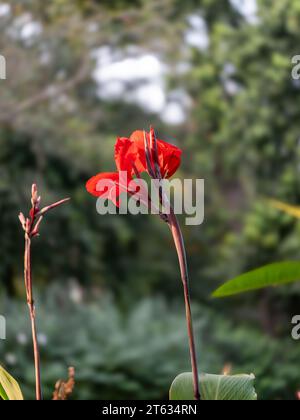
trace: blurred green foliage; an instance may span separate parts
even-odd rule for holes
[[[134,305],[127,311],[122,310],[111,297],[98,291],[88,296],[77,284],[67,285],[64,290],[57,284],[38,296],[38,323],[42,370],[42,380],[46,399],[50,399],[57,379],[67,377],[67,366],[76,366],[76,385],[73,399],[166,399],[171,382],[179,372],[189,371],[189,358],[182,304],[167,303],[161,298],[144,299]],[[223,367],[234,360],[233,374],[244,372],[255,372],[256,376],[255,387],[260,398],[281,399],[293,399],[299,384],[299,376],[297,367],[299,354],[298,347],[286,334],[284,339],[279,340],[268,337],[245,322],[233,323],[211,309],[204,306],[195,305],[194,309],[197,346],[199,351],[201,371],[221,373]],[[34,379],[32,360],[31,335],[28,326],[28,315],[25,303],[19,303],[5,299],[0,302],[7,316],[7,340],[0,342],[0,358],[4,365],[17,379],[27,399],[33,399]]]
[[[40,296],[38,308],[39,340],[41,349],[42,377],[46,398],[50,399],[57,379],[66,377],[67,366],[76,366],[76,384],[74,399],[153,399],[166,398],[174,373],[188,367],[188,350],[186,346],[186,339],[184,319],[174,306],[167,306],[161,299],[153,300],[144,300],[136,304],[127,314],[119,309],[111,298],[104,296],[85,305],[73,302],[69,295],[76,296],[76,288],[71,288],[70,293],[62,292],[60,286],[47,291],[47,298]],[[28,329],[27,309],[25,305],[7,301],[5,305],[8,322],[8,333],[7,342],[1,344],[0,356],[16,375],[27,398],[31,398],[34,379],[32,374],[31,339]]]
[[[123,313],[125,318],[140,301],[155,296],[176,303],[182,298],[176,258],[167,227],[154,217],[116,216],[99,217],[95,210],[95,200],[86,194],[84,184],[89,177],[100,171],[113,169],[113,145],[117,135],[128,135],[135,129],[155,125],[161,138],[174,138],[184,151],[180,177],[206,178],[206,218],[203,227],[184,227],[192,279],[193,301],[209,309],[209,332],[214,338],[211,342],[203,339],[200,361],[208,372],[218,373],[225,361],[247,373],[252,371],[259,377],[258,390],[260,398],[291,398],[300,386],[300,376],[297,371],[300,349],[290,338],[290,320],[299,310],[300,287],[296,284],[279,290],[266,291],[228,301],[210,301],[210,293],[224,281],[243,272],[280,259],[300,259],[299,223],[264,204],[261,198],[272,197],[291,203],[300,203],[299,151],[300,85],[291,78],[291,56],[300,53],[299,0],[258,0],[257,20],[250,22],[228,1],[208,0],[177,1],[85,1],[57,0],[50,2],[11,0],[12,13],[0,19],[0,51],[8,60],[9,78],[1,83],[0,108],[0,274],[1,290],[12,299],[23,298],[22,273],[22,234],[17,217],[18,212],[27,210],[31,183],[37,182],[45,204],[68,195],[73,201],[49,216],[34,247],[34,282],[44,300],[39,306],[41,325],[51,337],[51,344],[43,349],[52,365],[43,371],[48,393],[58,376],[65,377],[66,365],[72,363],[83,368],[81,397],[96,398],[101,388],[107,398],[164,396],[170,381],[188,362],[188,354],[178,353],[169,369],[168,350],[153,352],[153,360],[145,359],[148,345],[140,346],[141,371],[137,368],[132,382],[120,368],[121,362],[114,361],[114,374],[109,376],[109,352],[100,353],[103,342],[96,336],[109,308],[102,311],[83,302],[62,323],[55,312],[49,314],[48,287],[55,280],[63,290],[68,282],[77,282],[89,292],[96,289],[113,296],[115,314]],[[168,125],[157,115],[125,101],[100,99],[96,82],[91,76],[95,66],[92,51],[108,45],[119,59],[144,52],[156,55],[167,68],[167,88],[170,95],[179,89],[190,97],[186,120],[179,126]],[[23,382],[28,396],[32,387],[32,370],[29,361],[30,348],[24,353],[23,347],[10,339],[1,353],[17,352],[18,364],[14,375]],[[197,48],[188,44],[185,35],[191,15],[204,19],[209,42],[207,48]],[[130,334],[136,328],[126,329],[123,334],[117,322],[111,326],[111,334],[116,334],[117,350],[135,351]],[[30,41],[19,37],[28,16],[43,27]],[[54,329],[54,323],[67,331],[77,320],[82,327],[60,345],[65,336]],[[26,318],[18,314],[19,306],[15,303],[12,316],[28,334]],[[159,385],[153,378],[152,369],[168,369]],[[167,328],[163,322],[169,322],[166,309],[157,328]],[[99,387],[93,381],[107,382],[107,387]],[[53,325],[46,328],[42,323],[52,319]],[[181,308],[176,315],[176,320],[184,316]],[[10,305],[0,309],[0,313],[9,311]],[[55,354],[55,348],[62,349],[62,354]]]

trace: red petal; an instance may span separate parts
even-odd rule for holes
[[[146,171],[145,152],[144,155],[144,159],[141,160],[141,153],[143,142],[135,142],[130,136],[130,139],[122,137],[117,139],[115,146],[115,160],[118,171],[127,171],[129,175],[134,175],[135,172],[132,165],[135,165],[137,171],[141,173]],[[143,131],[139,132],[143,135]]]
[[[133,147],[131,142],[128,138],[122,137],[118,137],[115,146],[115,160],[118,171],[126,171],[129,169],[130,159],[135,159],[131,150],[129,150]],[[131,166],[132,168],[132,163]]]
[[[104,199],[106,198],[113,201],[117,205],[119,204],[117,199],[123,191],[126,191],[126,185],[123,186],[120,180],[118,172],[104,172],[92,177],[86,184],[86,188],[89,193],[96,197],[101,197]]]
[[[137,148],[141,149],[140,148],[144,149],[144,131],[140,130],[136,130],[138,131],[135,131],[131,134],[130,139],[133,143],[134,142],[137,147]],[[147,135],[148,137],[148,133],[146,133]]]
[[[158,140],[158,146],[159,164],[161,169],[162,177],[170,178],[177,170],[180,165],[181,161],[181,157],[182,151],[177,147],[171,144],[165,142],[161,140]]]
[[[181,161],[181,157],[182,151],[177,147],[173,145],[162,140],[157,140],[157,145],[159,161],[159,165],[161,170],[162,177],[171,177],[176,171],[180,165]],[[136,131],[130,136],[130,140],[135,144],[138,151],[138,163],[140,168],[142,169],[141,172],[146,170],[146,160],[144,144],[144,131]],[[149,133],[146,133],[149,142],[150,139]]]

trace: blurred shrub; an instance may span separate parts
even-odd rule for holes
[[[234,325],[230,322],[217,318],[213,323],[209,323],[202,332],[202,337],[207,337],[205,344],[204,342],[205,351],[211,355],[211,360],[205,370],[214,372],[221,360],[224,365],[232,365],[233,374],[244,373],[254,373],[256,377],[255,386],[258,396],[260,400],[295,400],[296,392],[300,387],[300,375],[297,366],[299,365],[300,349],[299,342],[294,341],[290,336],[288,331],[284,337],[270,337],[258,329],[244,324],[241,316],[241,321],[239,325]]]
[[[76,387],[74,398],[83,399],[151,399],[167,397],[168,390],[171,382],[178,372],[188,368],[189,360],[186,346],[184,317],[181,311],[169,310],[163,301],[144,300],[126,313],[120,309],[108,298],[100,298],[99,303],[75,304],[68,296],[57,289],[46,292],[47,297],[45,301],[37,299],[39,340],[41,348],[42,378],[46,398],[50,398],[56,380],[67,375],[67,366],[74,366],[76,370]],[[18,379],[27,398],[33,397],[34,382],[31,343],[26,305],[7,301],[5,313],[7,318],[8,340],[1,343],[0,359]]]
[[[107,297],[103,296],[96,299],[96,291],[92,299],[83,301],[80,291],[77,287],[67,288],[63,291],[57,287],[53,287],[37,297],[38,326],[42,360],[42,379],[46,398],[50,399],[57,379],[67,377],[67,366],[76,366],[76,386],[73,399],[166,399],[171,382],[178,373],[190,369],[185,326],[183,305],[167,304],[163,299],[157,298],[147,299],[137,303],[135,307],[125,310]],[[299,363],[300,349],[298,343],[292,340],[286,331],[284,338],[272,338],[241,320],[239,325],[234,325],[210,309],[193,305],[196,322],[197,338],[201,337],[199,356],[201,370],[212,373],[219,373],[226,363],[232,363],[234,373],[255,373],[257,378],[256,387],[260,399],[292,399],[300,385],[300,375],[296,367]],[[32,398],[34,387],[34,377],[30,334],[26,304],[6,300],[2,302],[1,311],[7,318],[7,340],[0,342],[0,360],[19,381],[26,398]]]

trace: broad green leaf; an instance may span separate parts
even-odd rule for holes
[[[17,382],[4,368],[0,366],[0,397],[4,400],[22,400],[24,399],[20,388]]]
[[[4,400],[8,400],[9,399],[4,389],[1,384],[0,382],[0,399]]]
[[[272,206],[296,218],[300,219],[300,207],[287,204],[280,201],[275,200],[271,200],[269,201]]]
[[[288,262],[274,263],[249,272],[239,276],[227,282],[219,288],[213,293],[213,297],[218,297],[216,298],[231,296],[237,294],[260,289],[267,287],[287,284],[300,280],[300,262]]]
[[[237,375],[233,376],[223,375],[201,374],[199,378],[200,382],[200,392],[202,400],[257,400],[257,395],[254,388],[254,375]],[[176,377],[171,386],[170,391],[170,400],[193,400],[193,378],[192,373],[183,373]]]

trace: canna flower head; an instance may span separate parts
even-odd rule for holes
[[[157,139],[152,127],[149,133],[144,131],[135,131],[129,138],[123,137],[118,137],[115,146],[115,154],[116,172],[108,173],[100,173],[93,177],[87,182],[86,187],[87,191],[94,196],[112,200],[116,206],[120,205],[118,199],[122,192],[133,193],[128,184],[132,184],[133,177],[140,177],[140,174],[147,172],[151,178],[169,178],[174,174],[180,165],[181,161],[181,149],[167,142]],[[105,187],[103,187],[103,181],[105,181]]]

